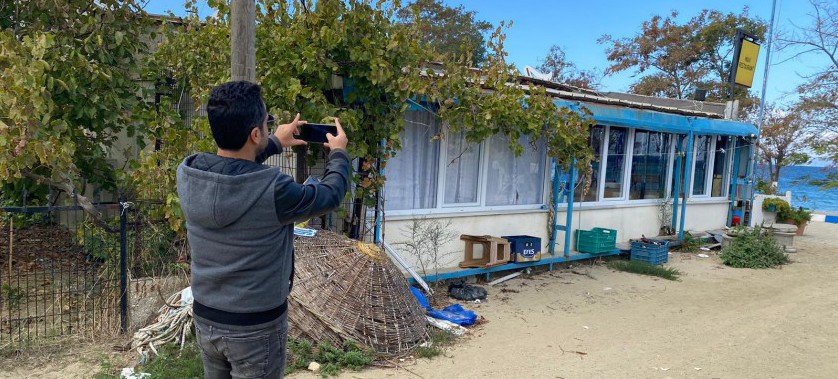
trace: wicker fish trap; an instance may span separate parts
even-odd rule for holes
[[[294,247],[296,260],[294,286],[289,298],[289,334],[295,338],[304,338],[314,342],[329,342],[338,347],[347,339],[368,346],[381,355],[390,356],[401,355],[427,340],[428,328],[424,311],[412,294],[402,273],[378,247],[352,240],[329,231],[319,230],[315,237],[295,237]]]

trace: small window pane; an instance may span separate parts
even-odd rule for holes
[[[385,200],[385,209],[392,210],[425,209],[436,207],[436,196],[438,187],[437,180],[439,153],[439,142],[432,139],[439,131],[439,126],[436,118],[432,113],[421,111],[408,111],[405,116],[405,127],[400,136],[402,149],[387,161],[384,172],[387,179],[384,190]]]
[[[479,144],[472,144],[468,143],[463,133],[449,133],[447,140],[447,158],[445,164],[445,204],[451,204],[474,203],[478,201],[478,186],[480,159],[480,149]]]
[[[605,127],[601,126],[595,126],[590,128],[589,133],[589,145],[592,149],[595,157],[591,163],[592,169],[590,185],[586,185],[584,176],[576,179],[574,198],[574,202],[588,202],[597,201],[598,192],[599,186],[598,186],[600,167],[602,159],[601,154],[605,131]]]
[[[486,205],[492,206],[509,205],[526,205],[543,204],[543,192],[545,180],[545,167],[546,157],[544,145],[539,142],[533,143],[529,137],[521,137],[518,142],[525,148],[520,156],[516,157],[510,148],[507,137],[503,135],[496,135],[488,140],[488,160],[486,192]]]
[[[714,161],[711,188],[711,196],[716,197],[724,196],[727,192],[724,187],[726,182],[725,173],[727,172],[726,168],[728,154],[727,150],[728,148],[728,137],[717,137],[714,153]]]
[[[632,159],[632,172],[629,199],[660,199],[664,197],[666,189],[666,178],[669,160],[669,150],[670,138],[669,134],[641,131],[637,130],[635,134],[634,148]]]
[[[695,138],[695,151],[696,151],[694,159],[695,163],[694,170],[692,195],[707,195],[707,189],[706,180],[707,176],[708,154],[710,143],[710,139],[706,136],[700,136]]]
[[[608,148],[605,171],[604,198],[621,198],[623,195],[623,183],[626,154],[627,140],[627,130],[624,128],[611,127],[609,131],[608,140]]]

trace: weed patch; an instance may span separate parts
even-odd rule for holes
[[[639,261],[612,260],[607,263],[608,267],[615,270],[629,272],[638,274],[658,277],[670,280],[677,280],[681,274],[681,272],[675,268],[652,265],[648,263]]]

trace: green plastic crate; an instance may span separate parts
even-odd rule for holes
[[[616,249],[616,239],[617,231],[612,229],[600,228],[594,228],[591,230],[585,230],[577,229],[575,239],[576,245],[575,250],[581,253],[595,254],[609,252]]]

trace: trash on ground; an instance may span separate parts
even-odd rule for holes
[[[709,255],[701,253],[702,254],[698,254],[697,256],[703,258],[709,258]]]
[[[474,311],[466,310],[459,304],[454,304],[444,308],[442,310],[438,310],[431,307],[427,298],[417,287],[410,287],[411,291],[421,306],[425,308],[427,315],[437,319],[440,319],[452,322],[460,326],[467,326],[472,325],[477,321],[477,316]]]
[[[448,294],[452,297],[458,300],[466,301],[483,300],[487,298],[487,292],[484,288],[467,284],[463,281],[457,281],[449,284]]]
[[[493,286],[522,275],[522,272],[515,272],[517,273],[510,274],[500,278],[488,283],[489,286]]]
[[[430,316],[426,316],[427,322],[431,325],[442,330],[459,336],[464,334],[469,330],[461,326],[452,322],[445,320],[437,319]]]
[[[313,361],[309,364],[308,369],[308,370],[316,373],[320,372],[321,368],[321,365],[318,363]]]
[[[192,333],[192,319],[191,315],[193,298],[190,286],[171,296],[158,311],[159,315],[156,322],[140,329],[133,335],[131,347],[139,353],[139,360],[142,365],[150,359],[150,353],[157,355],[156,347],[171,342],[179,344],[182,349],[188,335]],[[144,378],[139,375],[138,379]]]
[[[123,368],[120,374],[120,379],[143,379],[151,376],[151,374],[149,373],[135,373],[133,368],[127,367],[129,368]]]

